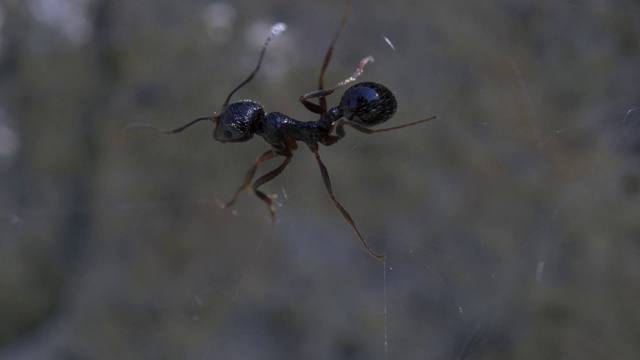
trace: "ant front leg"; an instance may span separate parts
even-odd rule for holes
[[[386,256],[375,252],[368,244],[360,232],[351,216],[336,198],[333,192],[331,183],[327,168],[326,167],[319,156],[317,144],[310,144],[309,147],[314,154],[319,165],[323,181],[329,197],[335,206],[341,213],[346,221],[351,225],[365,249],[371,256],[380,261],[384,262]]]
[[[250,184],[254,176],[257,169],[263,162],[278,156],[277,152],[272,149],[262,154],[254,163],[247,173],[244,180],[242,184],[236,191],[232,199],[227,202],[222,204],[223,209],[224,208],[233,206],[241,192],[251,188]]]
[[[256,189],[260,186],[272,180],[282,173],[282,172],[290,162],[292,158],[292,154],[291,149],[287,148],[284,150],[277,151],[273,149],[266,152],[259,157],[246,174],[243,184],[239,187],[231,200],[221,205],[225,208],[233,206],[241,192],[245,190],[249,190],[253,192],[263,201],[267,204],[273,222],[275,222],[276,211],[273,205],[273,199],[275,199],[276,195],[268,195]],[[256,180],[251,184],[257,168],[265,161],[276,157],[279,156],[285,156],[285,159],[281,165]]]
[[[279,154],[286,157],[282,164],[275,169],[262,176],[255,181],[251,186],[251,188],[258,197],[267,204],[269,210],[272,218],[272,222],[276,222],[276,210],[273,205],[273,201],[278,195],[268,195],[257,189],[260,186],[272,180],[281,174],[282,172],[291,161],[292,159],[292,154],[289,150],[288,152]]]

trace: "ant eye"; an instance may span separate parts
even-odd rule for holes
[[[247,100],[243,100],[231,104],[220,114],[213,133],[214,139],[221,142],[243,142],[252,138],[255,131],[255,126],[258,121],[264,117],[264,110],[261,105],[255,102]]]
[[[369,127],[382,123],[390,119],[394,115],[397,108],[397,102],[391,91],[383,85],[372,82],[363,82],[354,85],[345,91],[338,106],[330,111],[334,116],[339,115],[349,120],[364,126]]]

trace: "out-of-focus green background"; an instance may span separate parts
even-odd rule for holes
[[[219,209],[215,200],[229,200],[253,160],[269,147],[259,138],[241,145],[212,142],[210,124],[200,124],[177,136],[163,137],[143,131],[126,140],[121,129],[133,122],[172,128],[218,110],[227,94],[251,72],[271,24],[282,20],[289,29],[271,43],[260,74],[234,97],[257,99],[270,111],[279,111],[301,120],[316,120],[296,99],[314,89],[323,54],[336,29],[343,6],[342,1],[66,0],[1,0],[0,5],[0,359],[636,359],[640,351],[640,6],[637,1],[508,1],[354,1],[348,25],[338,43],[326,80],[331,85],[351,74],[362,56],[376,57],[360,79],[384,83],[398,95],[399,111],[389,124],[397,125],[436,114],[439,120],[399,131],[369,136],[351,131],[342,142],[321,151],[338,196],[374,249],[389,255],[385,268],[365,253],[353,232],[327,198],[312,154],[302,145],[285,174],[263,188],[278,195],[278,222],[272,226],[264,203],[245,193],[234,209]],[[261,171],[277,166],[275,159]],[[328,103],[338,102],[341,90]]]

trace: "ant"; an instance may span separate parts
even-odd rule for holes
[[[302,95],[299,100],[305,108],[321,117],[316,121],[300,121],[278,112],[265,113],[264,108],[257,102],[250,100],[242,100],[230,103],[233,94],[252,80],[259,70],[267,47],[273,38],[285,30],[286,26],[281,23],[274,25],[261,50],[257,65],[248,78],[230,92],[222,106],[220,113],[196,119],[178,128],[167,130],[144,124],[132,125],[126,129],[148,128],[167,134],[176,134],[201,121],[209,121],[214,123],[213,138],[222,143],[246,142],[256,135],[260,136],[272,147],[256,160],[247,173],[242,184],[237,190],[231,200],[221,205],[223,208],[232,206],[243,191],[248,190],[256,194],[268,207],[272,220],[275,221],[276,210],[273,204],[276,195],[268,195],[257,189],[261,186],[279,176],[291,161],[298,141],[305,143],[315,155],[329,198],[354,230],[367,252],[377,260],[384,261],[386,256],[375,252],[368,244],[358,229],[352,217],[335,197],[328,172],[318,153],[318,143],[329,147],[345,137],[345,125],[363,133],[370,134],[400,129],[433,120],[437,116],[432,116],[415,122],[388,128],[373,130],[370,127],[386,122],[396,113],[397,102],[392,92],[382,84],[371,82],[363,82],[353,85],[346,90],[337,106],[328,110],[326,97],[332,94],[339,88],[354,81],[361,75],[366,64],[374,60],[371,56],[362,59],[354,74],[331,88],[324,89],[324,76],[332,56],[335,44],[346,25],[350,6],[350,0],[346,0],[341,21],[325,55],[318,81],[318,90]],[[252,182],[257,169],[262,163],[279,156],[284,157],[284,161],[277,167]],[[318,104],[309,100],[318,98]]]

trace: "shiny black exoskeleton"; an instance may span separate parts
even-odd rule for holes
[[[372,82],[364,82],[352,86],[344,93],[338,106],[331,109],[317,121],[300,121],[278,112],[266,113],[261,105],[251,100],[244,100],[232,103],[216,118],[213,134],[214,139],[221,142],[242,142],[250,140],[254,134],[261,136],[266,141],[277,149],[285,149],[287,141],[299,141],[309,145],[320,143],[329,146],[338,140],[330,133],[339,120],[343,119],[365,127],[370,127],[387,121],[394,115],[397,108],[397,102],[392,92],[383,85]]]
[[[248,141],[255,135],[261,136],[272,147],[262,154],[248,171],[242,184],[237,190],[233,198],[222,207],[228,207],[234,204],[240,193],[245,190],[250,190],[267,204],[273,220],[275,220],[274,195],[268,195],[257,189],[262,185],[276,178],[290,162],[299,142],[305,143],[314,154],[320,169],[324,185],[331,200],[354,230],[366,250],[378,260],[384,260],[385,256],[378,254],[372,250],[359,231],[350,215],[338,201],[333,192],[328,172],[318,153],[318,143],[328,146],[336,143],[345,136],[345,125],[367,134],[394,130],[432,120],[435,116],[406,124],[389,128],[374,130],[369,128],[388,121],[396,112],[397,104],[395,97],[391,91],[383,85],[373,82],[364,82],[353,85],[344,92],[338,105],[328,110],[326,98],[339,88],[356,80],[361,74],[366,63],[373,61],[372,57],[364,58],[353,75],[329,89],[324,89],[324,74],[331,58],[335,42],[346,25],[349,1],[347,1],[341,23],[337,33],[334,37],[325,56],[318,82],[318,89],[299,98],[300,102],[309,110],[320,117],[316,121],[300,121],[278,112],[267,113],[259,103],[251,100],[243,100],[229,103],[233,94],[253,79],[259,69],[268,44],[273,38],[285,29],[284,24],[275,24],[263,47],[256,67],[246,80],[230,92],[219,114],[196,119],[181,127],[170,130],[162,130],[149,125],[133,125],[128,128],[152,128],[167,134],[176,134],[197,122],[210,121],[214,123],[213,138],[222,143],[236,143]],[[268,172],[252,182],[257,169],[263,162],[282,155],[284,160],[278,167]],[[317,104],[309,99],[319,99]]]
[[[341,99],[339,105],[329,110],[329,114],[332,121],[336,121],[343,117],[358,124],[368,127],[377,125],[387,121],[394,115],[397,109],[397,102],[392,92],[382,84],[371,82],[363,82],[352,86],[346,90]]]

